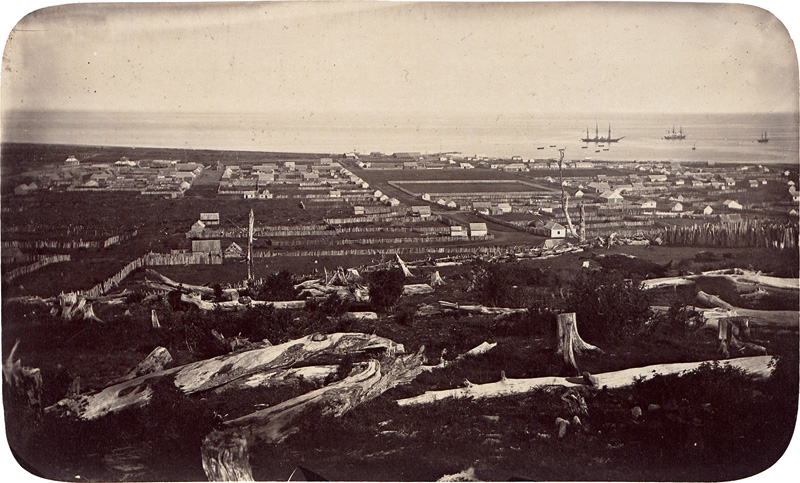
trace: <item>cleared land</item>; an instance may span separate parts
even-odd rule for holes
[[[419,195],[426,193],[433,195],[462,194],[474,194],[478,195],[485,194],[530,193],[550,192],[539,185],[516,180],[487,180],[443,180],[422,182],[416,181],[392,181],[392,183],[415,194]]]

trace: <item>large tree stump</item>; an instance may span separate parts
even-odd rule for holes
[[[2,367],[3,377],[5,383],[9,385],[10,389],[9,394],[21,401],[37,414],[41,414],[42,410],[42,377],[40,369],[22,366],[20,358],[15,360],[15,354],[20,342],[21,341],[17,340]]]
[[[557,314],[557,333],[558,343],[557,354],[562,356],[566,372],[578,374],[579,370],[575,355],[588,350],[599,351],[599,348],[584,341],[580,336],[577,329],[576,314],[574,313]]]
[[[201,450],[203,468],[209,481],[254,481],[252,470],[249,460],[248,442],[244,436],[236,433],[227,434],[222,432],[213,432],[205,438]]]

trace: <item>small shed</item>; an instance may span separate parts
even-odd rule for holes
[[[244,258],[244,251],[236,242],[232,242],[225,250],[223,257],[226,259],[240,259]]]
[[[212,255],[221,255],[222,253],[221,244],[220,240],[192,240],[192,252],[208,253]]]
[[[534,233],[551,238],[566,238],[566,228],[561,224],[551,220],[539,227],[534,228]]]
[[[206,213],[200,213],[200,221],[204,223],[206,227],[207,226],[214,225],[219,225],[220,221],[219,213],[215,212],[210,212]]]
[[[469,234],[471,237],[480,236],[484,236],[488,235],[488,231],[486,223],[469,223]]]

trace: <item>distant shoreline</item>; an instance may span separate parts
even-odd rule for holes
[[[0,142],[0,160],[4,165],[14,155],[16,150],[28,148],[35,149],[44,149],[51,152],[57,150],[61,150],[60,155],[66,156],[76,154],[72,151],[97,151],[110,157],[123,156],[129,156],[134,153],[142,153],[142,159],[168,155],[178,159],[185,157],[186,152],[196,155],[223,155],[227,157],[239,155],[248,156],[257,156],[264,158],[308,159],[322,157],[331,157],[337,159],[345,159],[344,153],[316,152],[298,152],[242,150],[199,148],[176,148],[176,147],[104,145],[55,143],[5,142]],[[793,162],[771,162],[767,161],[749,162],[694,161],[643,160],[598,160],[592,162],[611,164],[656,163],[671,163],[693,165],[706,165],[710,164],[718,167],[747,165],[796,166]],[[443,151],[439,153],[429,153],[422,155],[430,157],[455,151]],[[496,160],[513,161],[510,157],[489,157]],[[382,153],[383,158],[391,158],[393,153]],[[565,158],[569,161],[580,161],[580,158]],[[365,157],[374,160],[377,156],[366,155]],[[55,161],[46,161],[42,159],[42,164],[48,164]],[[551,156],[545,159],[555,159]],[[246,163],[251,161],[241,160]]]

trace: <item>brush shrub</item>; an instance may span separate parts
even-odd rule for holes
[[[603,270],[596,271],[581,271],[572,279],[564,305],[565,312],[575,312],[577,317],[579,332],[589,340],[606,341],[614,341],[634,334],[641,328],[650,315],[650,304],[647,294],[640,287],[638,281],[623,278],[619,272]]]
[[[401,270],[395,269],[385,269],[372,272],[368,275],[367,279],[369,290],[371,306],[375,311],[384,312],[393,308],[402,294],[405,278]]]

